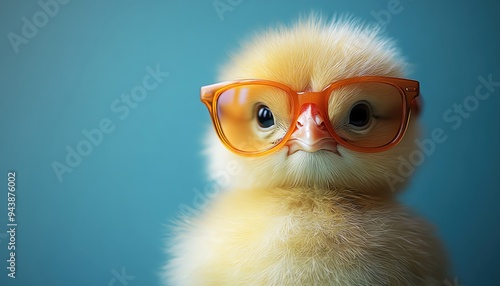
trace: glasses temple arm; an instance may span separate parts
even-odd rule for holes
[[[418,116],[422,111],[423,109],[423,101],[422,97],[420,93],[418,93],[412,100],[410,103],[410,108],[412,112],[413,113]]]

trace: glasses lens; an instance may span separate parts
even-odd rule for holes
[[[345,141],[353,145],[361,147],[381,147],[393,141],[396,137],[402,125],[403,119],[403,109],[404,105],[403,96],[398,88],[390,84],[382,83],[365,82],[346,85],[334,90],[331,94],[329,100],[329,114],[335,132]]]
[[[263,85],[245,85],[227,89],[221,93],[217,100],[217,112],[218,120],[224,136],[231,146],[239,150],[245,152],[259,152],[267,150],[279,144],[288,130],[291,124],[293,103],[287,92],[275,87]]]

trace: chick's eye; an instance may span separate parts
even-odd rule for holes
[[[268,106],[263,105],[261,105],[257,107],[257,119],[259,126],[263,128],[267,128],[271,127],[275,124],[274,119],[273,113],[271,111]]]
[[[370,124],[371,114],[370,108],[367,103],[363,102],[359,102],[354,105],[351,109],[349,115],[349,124],[357,129],[362,129],[366,128]]]

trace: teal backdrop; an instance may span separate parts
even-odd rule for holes
[[[317,11],[329,16],[348,13],[368,23],[377,22],[384,26],[386,34],[395,39],[413,68],[410,77],[420,81],[425,104],[421,119],[426,129],[424,138],[432,138],[433,129],[447,137],[423,157],[411,183],[401,199],[436,226],[449,252],[454,272],[443,278],[443,285],[498,285],[500,258],[500,188],[498,182],[500,163],[500,130],[498,122],[500,105],[500,32],[499,3],[492,1],[439,1],[383,0],[319,1],[208,0],[200,1],[93,1],[59,0],[22,1],[4,0],[0,5],[0,285],[159,285],[158,270],[168,258],[164,251],[167,225],[183,209],[197,209],[200,194],[208,183],[204,173],[205,162],[201,152],[203,135],[210,123],[207,110],[199,100],[199,87],[214,82],[217,70],[242,39],[277,23],[293,23],[299,15]],[[11,170],[16,172],[15,246],[16,250],[15,279],[9,277],[8,191],[8,174]]]

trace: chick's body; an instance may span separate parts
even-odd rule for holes
[[[446,266],[440,243],[433,235],[433,228],[399,204],[387,180],[398,176],[399,156],[409,154],[414,148],[413,141],[418,133],[417,123],[411,122],[406,135],[398,145],[386,151],[378,153],[364,153],[351,151],[339,145],[336,153],[323,150],[312,152],[299,151],[289,155],[287,146],[271,154],[259,157],[242,157],[227,150],[212,133],[208,137],[209,173],[215,176],[231,161],[242,171],[230,177],[226,187],[198,216],[185,218],[179,227],[170,252],[173,258],[165,268],[166,278],[173,285],[441,285],[446,276]],[[312,17],[289,28],[280,28],[256,37],[244,47],[222,71],[221,80],[248,79],[254,78],[271,80],[283,83],[298,91],[319,91],[332,82],[344,78],[368,75],[403,77],[405,65],[391,41],[380,37],[374,29],[362,28],[355,22],[347,20],[330,23]],[[331,108],[345,99],[340,95],[330,103]],[[336,112],[329,112],[332,122]]]

